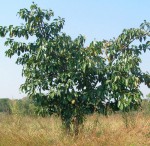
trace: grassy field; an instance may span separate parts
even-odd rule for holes
[[[0,114],[0,146],[150,146],[150,115],[146,115],[140,112],[138,113],[134,113],[124,116],[118,114],[107,117],[109,118],[103,116],[97,115],[88,116],[86,121],[82,128],[78,137],[74,137],[70,135],[65,134],[62,127],[60,119],[56,117],[47,117],[47,118],[23,116],[8,115]]]

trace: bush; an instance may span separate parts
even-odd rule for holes
[[[142,110],[145,115],[150,115],[150,101],[146,99],[144,99],[142,103]]]
[[[10,99],[6,98],[2,98],[1,100],[0,98],[0,112],[2,112],[9,113],[10,115],[11,111],[10,104]]]
[[[26,98],[20,99],[11,100],[11,108],[12,114],[16,114],[19,115],[17,114],[26,115],[34,115],[35,113],[36,108],[32,102],[31,99],[28,98],[28,97],[24,97]]]

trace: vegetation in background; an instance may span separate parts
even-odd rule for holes
[[[37,107],[35,105],[32,100],[27,97],[25,97],[21,99],[13,99],[1,98],[0,101],[0,113],[12,115],[18,115],[22,116],[25,115],[30,116],[34,116],[38,117],[39,115],[37,111],[38,111]],[[122,114],[123,119],[127,126],[131,122],[128,122],[130,118],[131,117],[140,112],[142,112],[144,116],[150,116],[150,101],[147,99],[143,99],[142,101],[141,108],[140,108],[137,110],[131,110],[128,112],[121,112],[119,111],[115,113],[108,107],[105,109],[104,113],[98,115],[105,115],[105,112],[107,112],[107,117],[118,114],[121,116]],[[134,121],[133,123],[130,124],[134,124]]]
[[[146,99],[142,101],[142,108],[144,115],[145,115],[149,116],[150,114],[150,101]]]
[[[0,112],[11,113],[10,100],[11,99],[5,98],[1,98],[0,101]]]
[[[150,35],[150,23],[144,21],[139,28],[124,29],[122,33],[116,38],[109,40],[91,42],[89,46],[85,48],[85,38],[81,35],[74,39],[62,32],[62,30],[64,23],[64,19],[60,18],[56,19],[51,19],[54,15],[53,10],[43,10],[33,3],[29,9],[21,9],[17,14],[26,22],[20,26],[0,26],[0,37],[8,37],[4,44],[10,48],[6,52],[6,56],[11,58],[14,54],[18,56],[16,63],[23,66],[22,74],[26,78],[25,82],[21,87],[22,91],[25,91],[28,95],[39,108],[39,113],[43,116],[57,114],[61,119],[67,130],[69,131],[72,124],[75,134],[77,135],[79,131],[79,125],[82,124],[86,116],[95,112],[108,114],[104,111],[109,107],[113,111],[121,110],[127,112],[140,106],[142,93],[139,89],[140,84],[144,83],[150,88],[150,75],[141,71],[139,65],[141,61],[140,55],[142,51],[146,52],[150,47],[150,43],[148,39]],[[24,38],[28,40],[23,42],[16,41],[16,38]],[[30,43],[30,38],[33,37],[34,41]],[[20,109],[20,104],[15,106]],[[139,41],[139,43],[134,43],[134,41]]]
[[[150,93],[146,96],[148,101],[150,101]]]
[[[19,100],[15,99],[10,101],[10,105],[11,111],[12,114],[21,115],[35,115],[36,113],[36,108],[32,101],[27,97],[26,97],[22,99],[17,99]]]
[[[33,104],[32,100],[27,97],[20,99],[10,99],[4,98],[0,99],[0,113],[10,114],[17,115],[36,115],[36,110],[37,110],[35,105]]]

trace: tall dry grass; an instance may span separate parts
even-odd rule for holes
[[[0,116],[0,146],[150,146],[150,115],[146,115],[146,116],[141,113],[130,114],[125,117],[120,114],[112,115],[107,118],[99,115],[88,116],[86,121],[84,125],[81,129],[78,137],[74,137],[71,135],[67,135],[63,130],[60,119],[56,117],[49,117],[45,118],[37,117],[33,117],[25,116],[27,117],[6,115],[2,114]]]

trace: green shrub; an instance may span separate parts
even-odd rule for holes
[[[2,98],[1,100],[0,98],[0,112],[11,113],[10,103],[10,99],[6,98]]]
[[[36,108],[32,102],[31,99],[28,98],[28,97],[24,97],[26,98],[20,99],[11,100],[11,108],[12,114],[16,114],[19,115],[17,114],[24,115],[34,115],[36,110]]]

